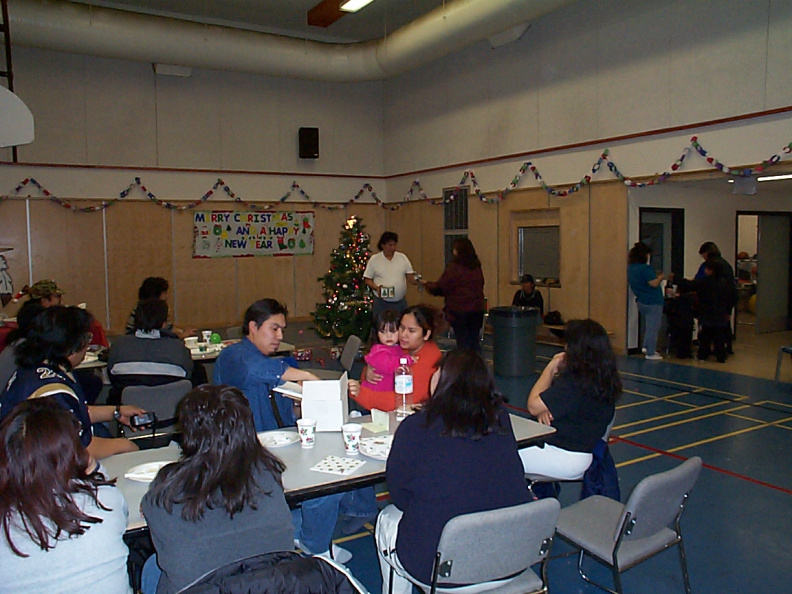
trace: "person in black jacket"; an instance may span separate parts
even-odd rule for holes
[[[664,311],[666,315],[670,341],[670,348],[677,358],[684,359],[692,357],[692,336],[695,320],[693,308],[694,304],[694,299],[687,288],[678,287],[674,298],[665,302]]]
[[[703,264],[703,277],[693,281],[680,281],[681,286],[695,290],[698,296],[698,313],[700,329],[697,359],[706,360],[713,350],[718,362],[725,363],[727,352],[727,343],[729,339],[731,310],[734,305],[733,288],[730,281],[722,271],[722,265],[717,259],[710,259]]]
[[[540,315],[544,315],[544,307],[542,294],[536,288],[534,278],[531,274],[524,274],[521,278],[521,289],[516,292],[513,297],[512,306],[525,307],[537,307],[540,311]]]

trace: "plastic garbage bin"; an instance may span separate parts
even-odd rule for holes
[[[540,313],[537,307],[496,307],[489,310],[489,319],[494,335],[494,374],[501,376],[527,376],[535,373],[536,363],[536,329],[540,321]]]

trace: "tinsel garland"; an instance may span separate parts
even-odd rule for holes
[[[192,209],[206,202],[220,189],[236,202],[254,210],[273,210],[277,205],[285,203],[296,191],[314,207],[330,210],[344,209],[361,199],[366,193],[382,208],[392,211],[398,210],[404,204],[416,201],[413,196],[418,192],[421,200],[437,205],[449,203],[456,199],[457,192],[452,191],[447,198],[429,199],[418,178],[412,181],[409,189],[400,203],[387,203],[381,200],[370,183],[364,183],[360,190],[344,203],[325,203],[314,200],[296,181],[292,182],[290,189],[275,202],[247,202],[231,190],[222,177],[199,199],[191,202],[178,204],[160,199],[143,184],[140,177],[135,177],[133,183],[119,193],[118,199],[102,200],[96,205],[79,207],[64,199],[58,197],[30,176],[19,183],[11,193],[0,195],[0,201],[16,198],[27,198],[19,193],[28,185],[35,187],[42,195],[54,203],[78,213],[86,213],[104,210],[127,197],[137,188],[152,202],[164,208],[180,211]],[[591,168],[591,173],[585,175],[575,184],[564,189],[548,185],[535,164],[530,161],[523,162],[508,184],[502,190],[486,193],[481,189],[474,170],[470,169],[464,171],[461,180],[454,190],[459,190],[469,180],[475,194],[483,202],[496,205],[520,185],[525,174],[530,171],[541,188],[552,196],[565,197],[577,192],[590,183],[593,177],[599,173],[603,163],[607,163],[607,169],[620,181],[629,187],[642,188],[663,183],[679,170],[693,149],[710,165],[722,173],[734,177],[748,177],[762,173],[768,168],[781,162],[783,156],[792,153],[792,142],[783,147],[780,152],[763,161],[757,167],[741,169],[729,167],[710,155],[699,142],[697,136],[693,136],[679,158],[664,172],[646,181],[636,181],[624,175],[609,155],[609,148],[603,151]]]

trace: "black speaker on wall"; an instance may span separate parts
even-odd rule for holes
[[[315,159],[319,157],[319,129],[314,127],[301,127],[299,130],[299,158],[306,159]]]

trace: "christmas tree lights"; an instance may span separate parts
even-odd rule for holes
[[[369,244],[370,239],[362,222],[353,215],[345,223],[341,233],[339,246],[332,251],[329,271],[317,280],[324,282],[323,296],[326,302],[318,305],[316,310],[312,315],[317,333],[338,343],[344,342],[349,336],[354,334],[366,340],[370,330],[373,299],[363,279],[363,273],[370,257]]]

